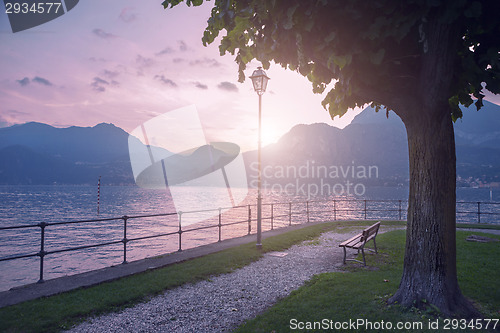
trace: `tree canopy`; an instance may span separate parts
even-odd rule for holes
[[[449,51],[457,54],[457,61],[452,66],[454,86],[448,91],[439,91],[447,96],[456,118],[461,116],[459,103],[469,106],[475,97],[478,110],[482,105],[483,87],[495,94],[500,93],[500,21],[498,17],[500,2],[495,0],[477,1],[415,0],[339,1],[317,0],[217,0],[202,39],[205,45],[213,42],[222,31],[226,30],[219,47],[221,55],[231,52],[239,66],[239,81],[243,81],[246,64],[256,58],[268,70],[271,60],[286,68],[297,71],[311,81],[314,93],[322,93],[332,80],[338,80],[327,94],[323,102],[332,117],[341,116],[350,108],[373,102],[396,110],[398,106],[397,95],[410,92],[414,93],[426,88],[422,84],[421,70],[428,48],[428,40],[432,33],[428,18],[436,14],[443,22],[454,26],[455,48]],[[183,1],[172,0],[163,2],[164,7],[176,5]],[[187,0],[186,5],[202,5],[202,0]]]

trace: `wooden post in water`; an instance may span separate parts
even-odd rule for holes
[[[98,181],[97,198],[97,216],[99,216],[100,212],[100,189],[101,181],[101,177],[100,175]]]

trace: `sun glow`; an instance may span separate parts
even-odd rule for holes
[[[284,132],[279,130],[274,124],[270,123],[268,124],[264,124],[263,123],[261,136],[262,146],[266,146],[270,144],[276,143],[279,139],[284,133]]]

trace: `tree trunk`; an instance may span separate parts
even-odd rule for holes
[[[450,107],[446,105],[430,102],[424,107],[429,107],[433,104],[433,109],[415,110],[411,113],[420,115],[405,122],[408,137],[410,168],[410,185],[406,244],[403,276],[398,290],[388,302],[401,304],[406,307],[420,307],[430,304],[436,305],[445,316],[473,317],[479,314],[464,297],[458,287],[456,268],[456,165],[454,134],[450,112],[442,112]]]

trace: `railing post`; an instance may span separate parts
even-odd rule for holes
[[[271,203],[271,230],[275,229],[274,228],[274,205],[275,204]]]
[[[477,213],[478,217],[478,223],[482,223],[480,221],[480,217],[481,213],[480,210],[480,206],[481,202],[477,202],[478,209]]]
[[[127,262],[127,254],[126,256],[127,244],[128,241],[127,236],[127,224],[128,216],[124,215],[122,218],[124,222],[123,237],[122,241],[123,243],[123,260],[122,264],[126,264]]]
[[[402,202],[401,200],[397,200],[399,201],[399,219],[401,222],[402,218]]]
[[[310,221],[309,214],[309,201],[306,201],[306,205],[307,217],[307,223],[311,222]]]
[[[292,204],[290,201],[289,203],[289,226],[293,225],[292,224],[291,219],[291,214],[292,216],[291,211]]]
[[[336,201],[334,198],[333,202],[334,206],[334,220],[337,220],[337,216],[336,212],[337,214],[336,207]]]
[[[218,225],[219,237],[218,242],[221,242],[221,229],[222,225],[221,220],[221,208],[218,208],[219,212],[218,219]]]
[[[248,235],[252,234],[251,233],[251,205],[248,205]]]
[[[366,221],[367,217],[367,201],[365,198],[364,203],[364,218]]]
[[[179,220],[179,226],[178,230],[179,238],[179,245],[178,252],[181,252],[182,250],[182,225],[181,227],[182,219],[182,211],[180,211],[178,212]]]
[[[36,283],[43,283],[44,281],[43,277],[44,265],[44,255],[45,257],[46,253],[44,250],[45,232],[45,228],[47,224],[44,222],[42,222],[37,225],[41,228],[41,240],[40,253],[39,251],[38,255],[40,258],[40,264],[39,281]]]

